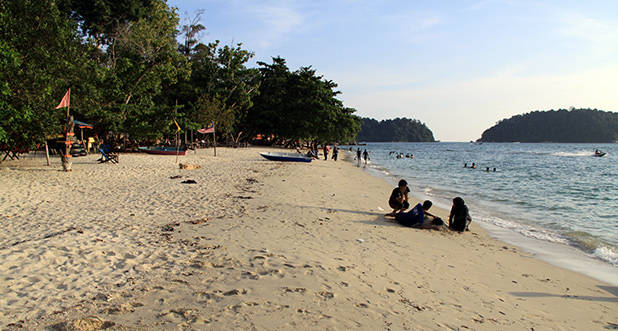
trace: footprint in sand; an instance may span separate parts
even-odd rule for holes
[[[284,293],[299,293],[304,294],[306,292],[306,288],[292,288],[284,287],[283,290]]]
[[[319,292],[319,295],[326,299],[331,299],[335,297],[334,293],[326,291],[323,291]]]
[[[226,292],[223,292],[223,295],[226,296],[240,295],[243,294],[243,295],[248,293],[249,292],[245,289],[240,290],[238,289],[234,289]]]

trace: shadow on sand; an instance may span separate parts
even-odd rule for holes
[[[392,218],[385,217],[385,213],[381,212],[373,212],[358,210],[353,210],[337,208],[331,208],[316,206],[300,205],[296,205],[288,204],[296,208],[303,208],[316,209],[324,211],[328,213],[333,213],[338,212],[355,214],[364,215],[375,216],[374,220],[358,220],[356,221],[368,225],[379,226],[391,226],[400,227],[400,225]]]
[[[618,288],[614,287],[602,286],[597,286],[600,288],[605,290],[614,295],[614,297],[607,297],[587,296],[569,295],[561,294],[557,294],[537,292],[510,292],[510,294],[515,296],[529,298],[533,298],[552,297],[570,299],[590,301],[605,302],[618,302],[618,296],[615,295],[618,290]]]

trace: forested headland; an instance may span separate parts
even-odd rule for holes
[[[361,128],[355,140],[365,142],[435,142],[432,131],[423,123],[414,119],[402,118],[398,118],[379,121],[369,118],[362,118]]]
[[[546,111],[535,111],[521,115],[517,115],[500,121],[492,127],[484,131],[479,141],[484,142],[549,142],[572,143],[612,143],[618,140],[618,113],[603,111],[595,109],[575,109],[569,110],[562,109]]]
[[[310,65],[292,71],[281,57],[272,57],[272,63],[257,62],[257,67],[249,67],[248,63],[255,56],[252,51],[243,48],[242,44],[222,45],[217,39],[207,43],[200,42],[200,35],[206,30],[199,12],[181,22],[177,10],[168,6],[164,0],[101,0],[95,2],[82,0],[0,1],[0,146],[31,148],[49,136],[61,133],[66,111],[54,108],[71,87],[70,111],[74,119],[95,125],[92,132],[100,137],[127,138],[137,141],[174,136],[177,130],[174,120],[179,123],[181,134],[206,127],[211,122],[215,122],[218,138],[237,143],[250,140],[259,134],[274,141],[313,140],[323,143],[353,141],[360,127],[360,119],[338,99],[337,84],[317,74]]]

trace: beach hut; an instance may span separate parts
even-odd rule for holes
[[[86,153],[90,152],[89,151],[89,149],[87,145],[85,144],[83,132],[84,129],[93,129],[93,125],[79,121],[75,120],[73,122],[75,127],[80,129],[80,139],[82,144],[86,150]]]

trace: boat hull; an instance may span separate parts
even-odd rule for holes
[[[265,158],[272,161],[289,162],[311,162],[313,158],[305,156],[301,154],[287,153],[264,152],[258,154]]]

